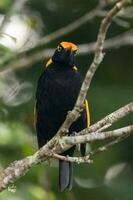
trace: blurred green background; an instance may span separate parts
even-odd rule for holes
[[[33,121],[33,111],[35,99],[35,93],[37,80],[43,67],[47,61],[47,58],[43,58],[31,65],[23,67],[17,70],[6,70],[7,66],[12,68],[12,61],[17,60],[18,64],[21,57],[25,58],[30,55],[44,49],[55,48],[60,41],[70,41],[80,45],[89,43],[95,41],[100,23],[101,17],[98,16],[89,21],[71,33],[52,41],[45,45],[40,45],[39,47],[29,50],[34,45],[43,37],[62,27],[67,25],[93,9],[99,2],[95,0],[37,0],[18,1],[19,3],[25,2],[11,11],[12,7],[17,1],[9,0],[0,0],[0,20],[1,22],[5,14],[10,13],[11,16],[4,28],[0,33],[0,55],[1,59],[0,64],[1,68],[0,77],[0,168],[1,170],[11,162],[29,155],[37,150],[36,137]],[[123,142],[115,146],[108,151],[95,156],[93,165],[82,164],[74,166],[74,186],[71,192],[67,191],[63,193],[59,193],[58,188],[58,165],[57,161],[53,161],[34,167],[27,174],[8,189],[0,194],[0,200],[60,200],[64,199],[75,200],[87,199],[94,200],[133,200],[133,137],[131,136]],[[130,102],[133,101],[133,45],[127,45],[120,48],[111,49],[105,51],[106,55],[95,75],[88,93],[88,98],[90,106],[91,118],[91,125],[110,113]],[[111,38],[127,31],[133,28],[133,20],[132,15],[128,18],[120,17],[118,21],[114,21],[111,26],[106,38]],[[93,58],[93,54],[86,54],[77,56],[76,63],[80,72],[84,76]],[[113,126],[113,128],[120,127],[132,124],[133,120],[133,114],[131,114]],[[113,1],[106,1],[105,11],[111,8]],[[102,143],[97,143],[87,147],[93,149]],[[133,12],[133,7],[129,10]]]

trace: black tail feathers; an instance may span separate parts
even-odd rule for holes
[[[82,156],[85,156],[86,152],[86,144],[84,143],[85,144],[81,144],[80,147],[80,151]]]
[[[73,183],[73,164],[69,162],[65,161],[61,161],[60,159],[59,164],[59,189],[61,192],[65,190],[66,188],[70,190],[72,189]]]

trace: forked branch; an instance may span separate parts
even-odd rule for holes
[[[62,142],[63,138],[64,137],[61,137],[66,135],[72,123],[79,117],[80,113],[82,110],[85,98],[91,82],[97,68],[101,62],[104,56],[103,52],[102,52],[106,34],[113,17],[128,3],[128,0],[121,0],[110,10],[102,21],[99,31],[97,39],[95,53],[93,61],[87,73],[83,83],[76,103],[73,110],[69,112],[63,124],[57,133],[50,141],[34,154],[21,160],[12,163],[5,169],[1,172],[0,173],[0,191],[2,191],[7,188],[10,184],[15,182],[18,179],[23,176],[28,172],[31,167],[48,159],[52,156],[58,158],[56,159],[60,159],[62,158],[58,154],[62,153],[65,150],[71,147],[74,144],[69,144],[65,141]],[[112,121],[110,116],[110,118],[106,117],[102,120],[98,122],[94,125],[90,127],[89,132],[90,133],[94,134],[93,136],[97,135],[99,138],[101,133],[103,137],[103,135],[104,134],[100,132],[116,121],[118,121],[120,117],[118,115],[118,111],[117,111],[113,114],[112,119]],[[128,113],[133,111],[133,103],[131,103],[126,106],[122,108],[121,107],[122,113],[121,118],[128,114]],[[116,132],[108,133],[109,135],[112,134],[114,138],[114,134],[121,135],[123,132],[117,130]],[[85,158],[84,159],[80,159],[80,162],[85,162],[86,158],[86,162],[91,162],[91,161],[88,156]],[[78,137],[83,137],[84,139],[86,133],[85,131],[83,135],[81,130],[81,132],[77,135],[81,134],[82,136],[75,136],[75,138]],[[76,161],[77,157],[72,160],[71,158],[65,158],[63,159],[68,159],[72,162]],[[126,107],[127,108],[128,106],[128,109],[122,109]],[[130,127],[131,132],[132,131],[132,127]],[[129,132],[129,127],[128,129],[128,134]],[[95,139],[92,140],[95,141]],[[99,134],[96,133],[98,132]]]

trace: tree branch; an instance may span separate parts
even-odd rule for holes
[[[13,70],[15,70],[30,66],[36,62],[50,57],[50,55],[52,55],[54,51],[54,49],[47,49],[38,51],[34,53],[31,54],[33,55],[28,55],[25,53],[28,52],[33,48],[33,49],[40,45],[43,45],[47,44],[53,40],[58,38],[59,37],[64,36],[60,34],[66,34],[75,30],[75,28],[79,28],[81,26],[85,23],[93,19],[94,17],[99,16],[103,16],[107,13],[102,10],[102,8],[106,5],[102,4],[104,5],[100,4],[102,5],[98,5],[95,9],[88,13],[87,13],[80,18],[66,26],[48,35],[43,38],[34,46],[29,49],[25,52],[22,53],[26,54],[25,56],[21,56],[18,58],[16,58],[14,61],[15,55],[11,56],[11,60],[12,61],[7,64],[5,64],[10,58],[8,58],[8,60],[3,59],[3,62],[1,59],[0,68],[1,66],[0,73],[5,73],[12,69]],[[121,34],[110,39],[106,40],[103,48],[104,50],[107,49],[107,50],[116,48],[120,48],[121,46],[132,45],[133,45],[132,34],[133,36],[133,32],[132,30],[128,30],[130,31],[127,31],[123,34]],[[95,42],[91,42],[93,43],[79,45],[79,50],[77,55],[80,56],[91,53],[93,53],[95,50],[96,43]],[[76,26],[73,24],[77,24]],[[15,56],[18,56],[20,53],[17,55]]]
[[[83,157],[77,157],[63,156],[55,153],[51,154],[51,158],[52,157],[56,159],[63,160],[71,162],[75,162],[79,164],[80,163],[86,163],[90,164],[93,163],[92,157],[97,154],[107,150],[116,144],[122,141],[132,134],[133,134],[133,125],[129,126],[115,130],[101,133],[89,133],[88,135],[82,136],[66,137],[63,138],[65,139],[63,142],[69,145],[72,145],[90,142],[94,142],[98,140],[113,139],[115,136],[116,138],[116,139],[104,145],[97,148],[92,151],[89,152],[88,155],[87,155]]]
[[[105,151],[109,150],[109,148],[110,148],[118,143],[122,142],[124,140],[129,136],[131,136],[129,135],[133,133],[131,132],[127,132],[126,134],[126,130],[123,135],[121,135],[121,131],[120,134],[121,136],[118,137],[114,140],[110,142],[105,144],[105,145],[99,147],[89,152],[86,156],[82,157],[72,157],[60,156],[59,154],[55,154],[54,153],[53,158],[67,161],[71,162],[75,162],[79,164],[81,163],[85,163],[92,164],[93,162],[93,158],[96,154],[101,153]]]
[[[12,164],[0,173],[0,191],[2,191],[6,188],[7,188],[10,183],[13,183],[27,172],[28,172],[31,167],[37,164],[46,160],[50,157],[51,157],[51,149],[55,154],[59,154],[62,153],[65,149],[65,147],[64,142],[62,145],[60,138],[65,135],[67,134],[69,128],[74,121],[78,118],[83,107],[84,101],[86,94],[91,82],[92,78],[93,77],[98,66],[101,62],[103,58],[103,52],[102,54],[104,40],[105,40],[106,33],[113,17],[127,4],[128,0],[121,0],[120,2],[116,3],[116,4],[107,14],[103,20],[100,27],[96,44],[96,47],[94,59],[87,73],[83,83],[76,103],[73,110],[69,112],[63,124],[57,133],[50,141],[34,154],[21,160],[13,162]],[[106,126],[107,127],[108,122],[106,123],[104,119],[103,123],[97,123],[96,130],[97,130]],[[132,112],[133,109],[133,103],[131,103],[129,107],[129,108]],[[70,144],[67,148],[71,148]],[[115,115],[112,117],[116,118]],[[127,114],[123,115],[124,116]],[[119,119],[118,117],[117,120]],[[94,126],[92,129],[93,130]]]
[[[129,135],[133,132],[129,133],[126,133],[119,137],[118,137],[114,140],[102,146],[98,147],[99,148],[92,150],[94,151],[89,152],[89,156],[88,154],[89,158],[92,156],[92,157],[99,153],[100,153],[107,150],[118,143],[123,141],[124,140],[129,136],[131,136]]]
[[[62,142],[69,145],[73,145],[77,144],[94,142],[95,141],[100,140],[111,139],[109,138],[119,137],[129,133],[133,133],[133,125],[132,125],[118,129],[110,131],[102,132],[94,132],[90,133],[89,131],[87,134],[87,132],[89,128],[84,130],[86,131],[86,134],[85,135],[73,136],[66,136],[62,138]]]
[[[0,66],[2,66],[0,69],[0,73],[1,75],[8,72],[8,71],[12,70],[16,70],[25,68],[29,67],[36,62],[50,57],[53,54],[54,50],[55,49],[49,48],[51,49],[47,49],[39,51],[36,52],[31,55],[27,55],[23,57],[21,57],[14,61],[10,62],[8,63],[10,64],[3,65],[3,63],[0,63]],[[133,34],[133,30],[129,30],[124,33],[109,39],[105,41],[103,49],[104,50],[116,49],[122,47],[122,46],[131,45],[129,46],[133,45],[133,39],[132,41]],[[77,56],[80,56],[92,53],[95,51],[96,42],[91,42],[93,43],[77,45],[79,46],[79,50],[77,54]]]
[[[49,57],[50,55],[50,53],[48,49],[49,54],[45,53],[47,52],[47,50],[42,51],[42,50],[36,53],[34,53],[31,55],[26,55],[25,57],[21,57],[21,54],[25,54],[24,55],[36,49],[37,47],[44,46],[54,40],[66,35],[66,34],[70,33],[75,30],[82,26],[84,24],[91,20],[97,16],[103,16],[104,11],[102,10],[105,5],[105,3],[103,3],[100,1],[97,7],[93,9],[93,10],[86,13],[82,16],[76,20],[72,22],[66,26],[59,29],[47,35],[40,39],[38,43],[35,45],[30,47],[28,50],[19,52],[13,53],[14,54],[9,56],[11,57],[5,59],[5,57],[0,63],[0,67],[2,66],[6,68],[7,70],[8,71],[11,67],[11,65],[13,69],[17,69],[25,66],[29,66],[31,64],[36,62],[37,61],[43,59],[41,58]],[[2,23],[0,31],[4,24],[4,27],[8,21],[15,6],[13,6],[17,4],[15,3],[22,5],[22,1],[24,4],[26,0],[23,0],[18,3],[17,2],[19,1],[16,1],[8,13],[5,17]],[[9,62],[8,66],[3,66],[8,62]],[[14,61],[12,64],[12,58]],[[18,59],[20,59],[19,63],[18,60]],[[17,58],[15,60],[14,59],[14,58]],[[10,61],[11,59],[11,62],[8,61]],[[16,60],[17,59],[17,63]],[[18,58],[19,57],[21,58]],[[21,64],[22,63],[24,64]],[[15,66],[12,66],[13,65]]]
[[[93,132],[100,131],[100,132],[104,130],[105,129],[109,128],[112,124],[116,122],[120,119],[124,117],[132,112],[133,112],[133,102],[132,102],[128,104],[119,109],[112,113],[108,115],[93,125],[89,127],[87,132],[86,133],[86,129],[81,131],[82,132],[77,133],[80,135],[84,135],[90,132],[90,133]]]
[[[28,51],[32,49],[32,50],[35,49],[40,46],[43,46],[54,40],[64,36],[74,31],[89,21],[90,21],[97,16],[101,16],[103,7],[105,6],[105,3],[104,3],[100,1],[99,1],[98,5],[91,11],[86,13],[82,16],[73,22],[66,26],[59,29],[60,30],[55,31],[52,33],[51,33],[40,39],[36,45],[31,47]]]
[[[68,130],[71,125],[79,116],[81,111],[82,111],[87,92],[90,86],[91,81],[94,75],[97,68],[101,62],[104,56],[104,55],[102,52],[106,34],[109,27],[111,23],[112,18],[129,2],[126,0],[121,0],[120,2],[116,3],[116,5],[110,10],[102,21],[100,27],[97,39],[95,53],[93,61],[87,73],[86,74],[85,78],[81,87],[81,89],[75,105],[72,111],[68,113],[66,119],[61,127],[57,133],[57,135],[61,136],[65,135],[68,131]]]
[[[73,159],[69,158],[60,157],[60,158],[57,155],[68,149],[73,146],[70,144],[68,145],[65,141],[61,142],[61,139],[57,137],[56,136],[52,139],[44,146],[34,154],[31,156],[29,156],[21,160],[16,161],[10,164],[6,169],[1,172],[0,173],[0,191],[2,191],[8,187],[11,183],[13,183],[21,177],[25,175],[30,169],[32,167],[42,162],[43,162],[49,158],[53,157],[52,156],[57,159],[68,159],[69,161],[74,162],[78,161],[83,162],[90,162],[91,164],[90,156],[92,156],[95,154],[103,151],[117,143],[121,141],[123,139],[117,135],[118,137],[116,140],[102,147],[100,147],[87,155],[87,157],[80,159],[82,158],[77,159],[77,157]],[[101,128],[103,124],[100,121],[95,124],[99,124],[98,125],[96,129],[90,127],[90,133],[94,131],[101,130]],[[133,112],[133,103],[130,103],[129,109],[130,111],[122,115],[123,117],[127,115],[129,112]],[[115,119],[116,118],[118,122],[119,118],[115,117],[115,112],[117,116],[119,110],[124,111],[124,109],[126,106],[123,107],[113,113]],[[108,116],[104,118],[104,124],[108,124]],[[128,134],[125,134],[123,133],[123,137]],[[115,122],[113,119],[112,124]],[[119,129],[120,135],[122,135],[120,131]],[[54,153],[56,155],[53,155],[53,151]],[[82,131],[79,133],[82,134]],[[111,116],[111,115],[112,114],[108,115]],[[132,129],[133,128],[129,129],[132,130]],[[92,140],[95,141],[95,140],[96,139]],[[99,134],[100,136],[100,131]],[[78,137],[80,136],[75,136]],[[107,123],[106,121],[107,119]],[[56,141],[56,145],[55,143]]]
[[[10,164],[4,171],[0,173],[0,191],[3,191],[9,184],[14,183],[16,179],[20,178],[20,177],[25,175],[30,169],[32,167],[35,165],[44,161],[44,158],[41,158],[38,157],[39,151],[32,156],[30,156],[18,161],[16,161]],[[52,157],[58,159],[65,160],[70,162],[83,163],[88,163],[90,164],[94,162],[90,159],[90,157],[95,155],[96,154],[104,151],[126,138],[128,135],[129,137],[129,132],[124,135],[122,136],[124,137],[119,137],[115,140],[91,152],[86,156],[82,157],[71,157],[67,156],[67,157],[59,155],[55,153],[52,154],[50,153],[49,157]],[[121,133],[119,129],[120,135]],[[125,129],[124,132],[126,132]],[[47,158],[47,157],[45,158],[46,160]]]
[[[82,157],[76,157],[64,156],[57,154],[54,153],[54,154],[50,156],[52,157],[59,160],[64,160],[70,162],[74,162],[79,164],[82,163],[86,163],[90,164],[94,162],[87,157],[87,158],[86,160],[86,156]]]

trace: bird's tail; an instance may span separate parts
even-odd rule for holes
[[[66,188],[70,190],[72,189],[73,181],[73,163],[72,163],[65,161],[60,160],[59,163],[59,187],[60,191],[64,191]]]

